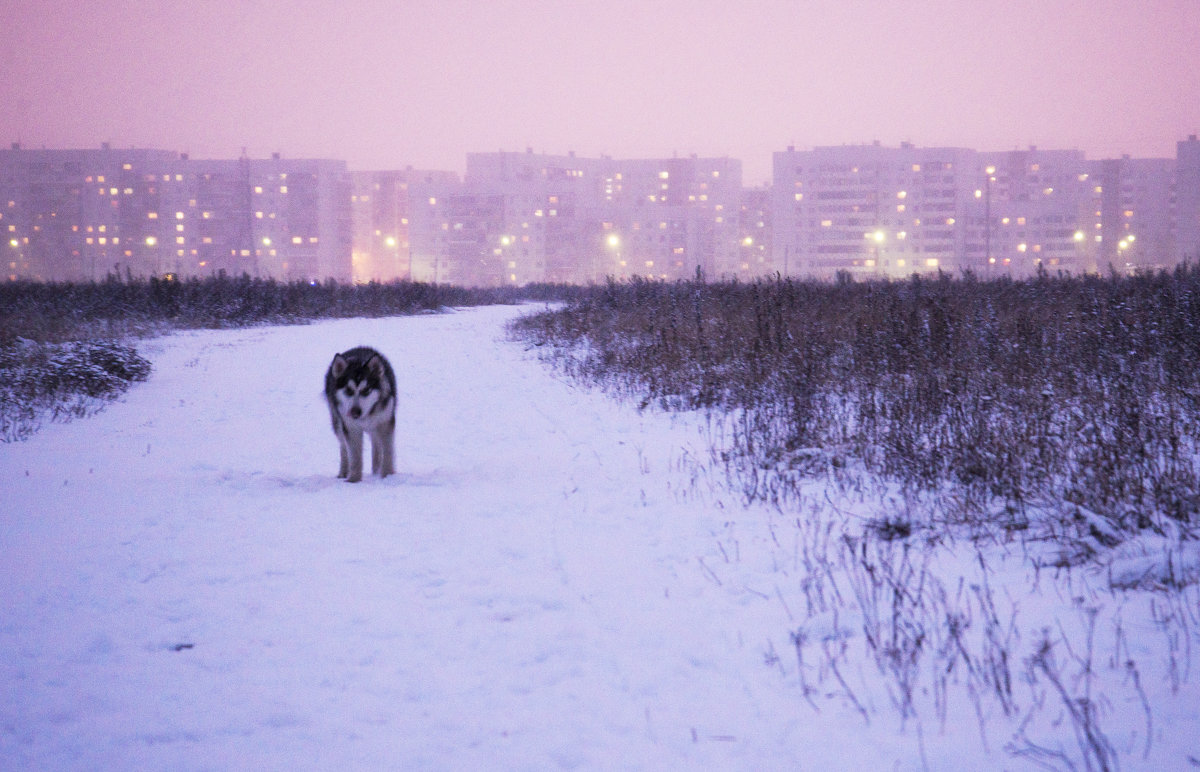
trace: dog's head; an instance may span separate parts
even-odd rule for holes
[[[352,351],[335,355],[326,376],[326,394],[342,416],[354,420],[370,416],[378,411],[386,409],[393,395],[387,372],[388,368],[383,356],[373,351],[365,352]]]

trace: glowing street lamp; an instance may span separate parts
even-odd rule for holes
[[[883,266],[882,255],[882,250],[886,237],[885,232],[881,229],[877,229],[867,236],[875,243],[872,249],[874,255],[873,262],[873,266],[877,271],[882,270]]]

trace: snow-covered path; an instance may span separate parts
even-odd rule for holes
[[[142,345],[155,367],[152,377],[94,418],[49,426],[24,443],[0,445],[0,770],[377,769],[1022,769],[1044,760],[1082,759],[1072,724],[1046,681],[1028,682],[1027,658],[1053,624],[1060,665],[1072,689],[1101,689],[1099,721],[1126,769],[1185,768],[1200,757],[1194,741],[1200,706],[1194,673],[1195,592],[1112,594],[1101,573],[1032,574],[1020,550],[997,544],[983,569],[998,598],[1018,709],[1003,714],[963,666],[924,648],[916,718],[905,721],[895,707],[896,685],[867,654],[858,585],[842,574],[836,590],[822,560],[837,559],[825,515],[873,517],[880,503],[833,501],[819,482],[802,512],[746,508],[705,475],[706,439],[700,417],[644,413],[564,382],[504,335],[504,324],[524,309],[493,307],[414,317],[177,334]],[[349,484],[336,479],[337,449],[321,394],[324,371],[335,351],[371,344],[390,356],[400,381],[396,476]],[[967,635],[982,636],[988,627],[970,602],[982,563],[968,548],[928,554],[940,566],[923,584],[953,591],[933,613],[975,614]],[[1086,683],[1078,679],[1082,621],[1097,612],[1096,665]],[[799,629],[807,642],[801,669],[791,635]]]
[[[150,769],[691,767],[795,768],[823,738],[792,685],[763,663],[769,637],[787,633],[788,617],[771,586],[747,587],[737,572],[755,567],[730,554],[763,528],[732,523],[749,515],[688,487],[677,461],[701,444],[695,430],[662,415],[644,415],[560,382],[518,345],[502,342],[503,323],[520,310],[500,307],[407,318],[326,322],[307,326],[177,334],[145,346],[156,367],[150,380],[94,418],[48,427],[25,443],[0,446],[3,551],[0,563],[0,768]],[[331,354],[361,343],[377,346],[392,358],[401,384],[396,477],[353,485],[336,480],[336,446],[319,390]]]

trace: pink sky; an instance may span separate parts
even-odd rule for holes
[[[1083,149],[1089,157],[1173,157],[1176,142],[1200,128],[1200,0],[656,0],[597,2],[506,0],[0,0],[0,140],[34,147],[139,146],[186,151],[197,157],[269,156],[344,158],[352,169],[420,167],[463,171],[467,151],[524,150],[631,158],[692,154],[741,158],[748,185],[768,181],[773,151],[874,141],[1001,150],[1027,146]]]

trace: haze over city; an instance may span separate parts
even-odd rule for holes
[[[194,157],[284,156],[346,159],[351,169],[430,168],[461,171],[468,151],[524,150],[633,158],[696,154],[741,158],[747,185],[768,182],[772,153],[786,148],[873,142],[1002,150],[1030,145],[1081,149],[1090,157],[1172,157],[1178,140],[1200,129],[1200,5],[1193,0],[1146,0],[1135,5],[1115,0],[950,0],[897,4],[865,0],[594,2],[569,3],[364,0],[348,4],[326,0],[177,2],[10,0],[0,7],[7,42],[0,52],[0,138],[29,147],[151,147],[188,152]]]

